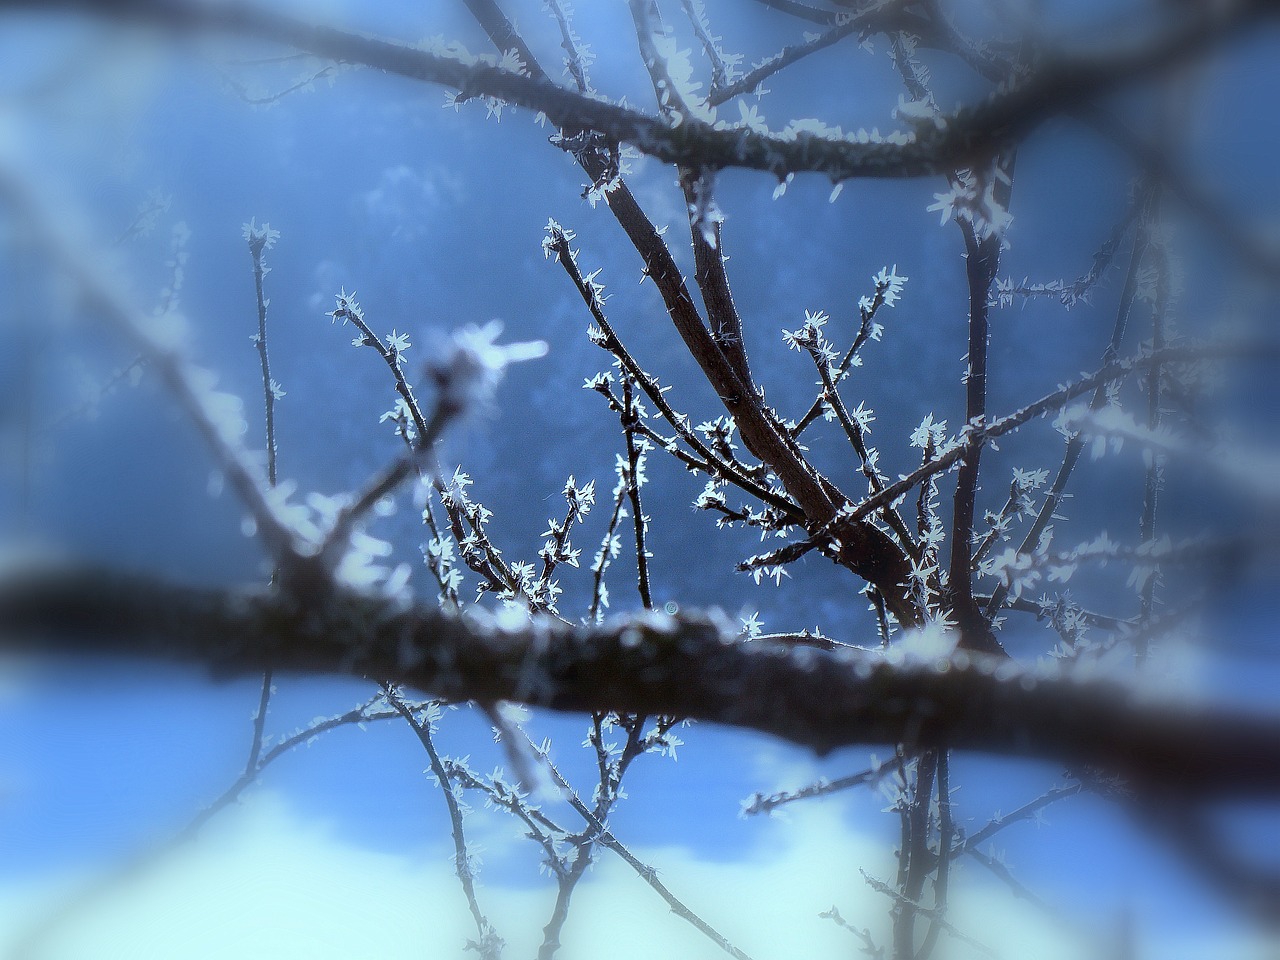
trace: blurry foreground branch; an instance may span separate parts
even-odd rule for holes
[[[1031,668],[969,652],[825,650],[768,642],[748,642],[718,613],[640,614],[589,627],[520,614],[459,616],[338,589],[320,604],[303,608],[283,594],[174,586],[157,579],[86,568],[49,567],[0,576],[0,644],[9,652],[144,656],[202,664],[218,677],[271,670],[392,679],[446,700],[513,701],[565,711],[608,711],[677,715],[767,732],[822,752],[848,745],[902,743],[1052,759],[1074,767],[1084,766],[1184,798],[1280,794],[1280,717],[1251,715],[1134,687],[1113,677],[1050,665]]]
[[[1047,120],[1178,64],[1196,58],[1276,12],[1276,0],[1224,0],[1216,4],[1190,5],[1139,38],[1101,38],[1083,49],[1058,51],[1047,57],[1025,78],[1009,82],[978,105],[936,117],[923,129],[886,136],[834,136],[797,128],[777,133],[756,131],[743,124],[709,123],[695,115],[656,117],[615,102],[571,90],[534,73],[521,61],[520,72],[486,61],[384,40],[279,13],[264,4],[236,2],[205,3],[171,0],[0,0],[0,10],[77,11],[104,18],[174,31],[222,33],[279,44],[341,63],[361,65],[404,77],[444,85],[464,98],[487,96],[540,113],[562,130],[592,131],[668,163],[711,168],[738,167],[766,171],[780,177],[805,171],[821,172],[836,182],[854,178],[901,178],[945,174],[981,161],[1026,138]]]

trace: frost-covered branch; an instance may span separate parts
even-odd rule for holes
[[[480,906],[475,886],[473,859],[465,833],[462,808],[443,760],[434,744],[433,728],[439,713],[438,705],[420,718],[390,683],[383,683],[383,689],[386,700],[410,727],[428,755],[431,769],[447,807],[454,847],[454,861],[455,873],[462,888],[479,937],[474,946],[482,960],[496,960],[500,955],[503,942]]]
[[[544,250],[548,256],[554,255],[578,290],[601,334],[595,341],[616,358],[624,374],[632,378],[683,442],[702,458],[702,463],[690,464],[728,481],[768,504],[798,519],[801,515],[798,505],[756,482],[748,473],[744,465],[720,456],[706,445],[689,426],[689,419],[674,410],[665,396],[665,389],[641,367],[622,342],[603,311],[604,285],[596,280],[599,270],[585,277],[577,262],[577,252],[570,247],[575,234],[551,220],[547,226],[548,235],[544,240]],[[641,420],[634,427],[670,453],[670,445],[662,441]],[[594,389],[600,390],[605,381],[588,381]],[[623,411],[619,401],[610,400],[618,410]]]
[[[822,342],[818,341],[804,344],[818,372],[823,389],[822,398],[829,410],[833,411],[858,459],[872,493],[883,492],[884,480],[876,466],[876,454],[866,446],[865,435],[870,429],[864,425],[873,419],[872,413],[861,406],[851,414],[841,396],[828,358],[822,349]],[[878,515],[893,532],[902,548],[914,558],[919,555],[917,545],[893,506],[888,504],[880,510]]]
[[[393,74],[448,86],[464,96],[488,96],[541,113],[563,130],[592,130],[616,142],[628,143],[660,160],[686,166],[741,167],[766,171],[778,177],[806,171],[819,172],[836,181],[860,177],[915,177],[946,173],[1029,135],[1044,120],[1206,51],[1273,11],[1269,0],[1234,0],[1209,6],[1199,5],[1137,39],[1047,60],[1029,79],[1002,90],[980,105],[946,117],[928,133],[895,135],[878,141],[869,136],[837,137],[800,128],[789,136],[760,134],[747,128],[725,127],[692,120],[675,128],[663,119],[561,87],[544,78],[479,61],[412,47],[309,22],[245,2],[208,4],[177,0],[40,0],[5,0],[0,9],[73,10],[180,31],[219,31],[284,44],[326,59],[369,66]]]
[[[653,609],[650,581],[649,568],[650,555],[647,544],[649,518],[644,512],[641,487],[645,482],[646,441],[637,438],[634,424],[639,417],[631,378],[625,378],[624,383],[623,409],[621,414],[626,454],[626,463],[619,480],[626,483],[632,513],[637,571],[637,586],[641,603],[644,609]]]
[[[277,482],[277,451],[275,429],[275,402],[284,393],[271,375],[267,336],[267,309],[270,301],[264,295],[264,278],[271,268],[265,267],[265,251],[271,248],[280,234],[265,223],[260,228],[254,221],[244,226],[244,234],[253,262],[258,328],[254,341],[259,356],[263,387],[268,483],[274,487]]]
[[[900,13],[905,4],[898,0],[879,0],[867,9],[841,20],[819,35],[800,43],[790,45],[755,66],[739,79],[731,83],[715,83],[708,101],[717,106],[739,95],[752,93],[766,80],[807,56],[831,46],[849,36],[892,30],[902,20]]]
[[[994,959],[1000,957],[993,949],[960,930],[953,924],[946,920],[942,910],[924,905],[884,881],[870,875],[864,870],[862,874],[867,883],[871,888],[893,900],[896,908],[905,908],[904,912],[913,917],[919,915],[927,918],[940,929],[953,938],[968,945],[980,954]]]
[[[997,438],[1012,432],[1031,421],[1063,407],[1072,399],[1145,369],[1171,362],[1200,360],[1217,356],[1264,355],[1275,352],[1275,346],[1266,343],[1242,344],[1224,343],[1167,347],[1156,354],[1147,354],[1113,361],[1091,374],[1064,386],[1013,412],[992,420],[984,425],[968,426],[935,457],[927,460],[916,470],[855,505],[848,506],[830,523],[813,532],[805,542],[811,549],[820,546],[838,532],[838,520],[860,520],[905,496],[930,477],[948,471],[961,461],[970,444]],[[1259,457],[1252,460],[1234,462],[1235,471],[1242,473],[1257,473],[1257,464],[1264,461]],[[1005,600],[1002,592],[994,602],[997,606]],[[1170,445],[1176,442],[1167,437],[1163,443]]]
[[[444,700],[515,701],[567,711],[612,711],[695,718],[760,730],[824,751],[849,744],[947,743],[952,749],[1030,755],[1112,769],[1132,778],[1204,795],[1280,792],[1280,718],[1171,698],[1066,664],[1024,666],[963,651],[928,655],[743,642],[738,628],[717,615],[644,613],[591,626],[478,612],[459,618],[430,605],[405,606],[391,599],[338,590],[302,615],[291,598],[262,591],[233,591],[173,586],[157,579],[83,568],[34,569],[29,563],[0,577],[0,637],[6,649],[103,655],[153,656],[205,665],[218,676],[264,670],[389,678]]]
[[[391,463],[369,480],[363,490],[341,507],[320,550],[321,559],[344,546],[356,524],[373,509],[376,504],[390,495],[416,472],[430,454],[435,442],[450,423],[490,404],[497,384],[510,364],[540,357],[546,353],[546,344],[539,341],[506,345],[497,345],[496,338],[501,328],[499,324],[491,323],[482,328],[469,327],[454,334],[444,356],[429,368],[437,389],[436,402],[421,434],[416,438],[413,450]]]
[[[142,355],[197,430],[215,463],[251,516],[259,540],[276,563],[287,565],[310,553],[314,547],[284,514],[280,498],[274,495],[262,471],[240,440],[242,407],[238,397],[215,390],[216,376],[191,364],[183,354],[180,317],[149,317],[133,304],[119,283],[107,275],[93,255],[63,229],[48,202],[34,195],[32,184],[12,168],[0,169],[0,195],[11,204],[26,227],[32,244],[73,279],[87,306]]]
[[[653,867],[639,860],[609,829],[599,806],[594,812],[578,796],[556,766],[547,760],[544,752],[544,760],[552,778],[572,807],[588,824],[592,841],[600,844],[615,853],[635,871],[667,904],[675,915],[686,921],[735,960],[751,960],[750,956],[735,946],[722,934],[704,920],[675,895],[661,880]],[[540,959],[551,954],[543,952]],[[558,947],[558,939],[551,944]]]
[[[822,25],[831,25],[839,15],[834,11],[819,8],[796,0],[755,0],[762,5],[805,21]]]
[[[1138,215],[1139,219],[1110,337],[1103,352],[1104,364],[1117,357],[1125,336],[1138,292],[1139,275],[1149,244],[1149,235],[1152,225],[1146,216],[1155,188],[1154,183],[1146,182],[1141,186]],[[1036,547],[1054,515],[1083,451],[1083,439],[1077,435],[1069,433],[1058,470],[1037,514],[1022,540],[1018,553],[1025,553]],[[1106,402],[1107,383],[1100,382],[1094,386],[1089,405],[1091,409],[1098,409]],[[987,607],[988,614],[994,614],[1007,597],[1009,591],[997,586]]]
[[[572,25],[569,14],[561,0],[546,0],[546,5],[556,21],[562,37],[561,45],[565,52],[565,71],[572,77],[580,93],[587,94],[592,91],[587,71],[591,61]]]
[[[859,352],[868,340],[878,340],[883,330],[874,318],[883,306],[893,306],[900,295],[906,278],[898,276],[895,269],[884,268],[873,278],[874,290],[870,297],[863,297],[859,304],[859,329],[852,343],[834,369],[832,377],[837,385],[848,376],[852,368],[862,363]],[[790,430],[792,437],[797,438],[822,414],[826,406],[823,396],[819,395],[804,414]]]
[[[796,790],[782,791],[767,795],[757,792],[744,801],[740,813],[744,816],[772,813],[776,809],[789,803],[842,791],[865,785],[873,786],[885,777],[897,772],[903,763],[899,757],[882,763],[877,763],[865,771],[831,780],[823,778]]]
[[[1126,441],[1155,455],[1180,458],[1205,467],[1237,488],[1262,499],[1273,502],[1280,497],[1280,487],[1275,480],[1280,474],[1280,452],[1273,447],[1247,448],[1240,444],[1208,446],[1198,439],[1193,440],[1180,436],[1168,428],[1152,429],[1139,423],[1130,415],[1120,410],[1108,409],[1095,412],[1082,406],[1066,410],[1061,420],[1064,429],[1078,432],[1100,446],[1108,442],[1114,447]]]
[[[967,641],[978,643],[978,649],[992,651],[1002,649],[991,628],[989,620],[973,599],[973,526],[984,438],[976,435],[987,420],[987,359],[990,337],[990,291],[999,266],[1002,238],[997,232],[981,230],[976,219],[957,215],[956,219],[964,238],[966,254],[966,276],[969,296],[967,365],[963,379],[966,389],[966,425],[976,431],[960,460],[954,496],[949,573],[949,599],[955,617]],[[992,202],[1007,211],[1012,185],[1011,180],[1015,159],[1011,155],[991,160],[988,175],[993,182],[991,189]]]
[[[731,76],[735,75],[742,55],[724,55],[719,46],[720,38],[712,34],[710,25],[702,0],[680,0],[681,5],[700,44],[712,67],[712,87],[713,91],[729,82]]]
[[[972,834],[964,838],[963,842],[951,848],[951,857],[970,852],[989,840],[996,834],[1011,824],[1028,819],[1038,819],[1042,810],[1046,807],[1060,800],[1078,794],[1082,788],[1082,784],[1078,782],[1063,786],[1055,787],[1009,813],[995,817],[983,827]]]

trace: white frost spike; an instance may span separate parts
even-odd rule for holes
[[[829,203],[834,203],[844,189],[844,182],[842,181],[836,183],[833,187],[828,200]]]
[[[948,629],[944,622],[935,621],[926,624],[920,628],[904,632],[895,652],[907,662],[932,662],[949,657],[955,650],[959,637],[957,633]]]
[[[257,224],[255,218],[242,225],[242,236],[246,242],[263,250],[270,250],[280,237],[280,232],[271,228],[269,223]]]
[[[933,127],[939,130],[943,129],[946,125],[945,119],[931,100],[908,100],[900,94],[898,104],[894,113],[897,118],[917,128]]]
[[[547,354],[547,344],[541,340],[502,345],[497,344],[496,339],[503,329],[500,321],[492,321],[482,327],[471,325],[455,332],[443,358],[429,368],[440,389],[440,405],[455,416],[483,409],[491,403],[498,385],[510,364],[539,358]]]
[[[883,268],[873,279],[879,292],[883,298],[885,306],[892,308],[900,297],[908,278],[896,274],[896,264],[891,268]]]
[[[768,127],[756,104],[749,105],[739,101],[740,119],[739,124],[754,132],[767,135],[769,131]]]
[[[785,193],[790,183],[794,178],[794,173],[788,173],[785,178],[780,181],[773,193],[772,198],[776,200],[782,197]]]

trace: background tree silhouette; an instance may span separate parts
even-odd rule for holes
[[[393,6],[304,17],[266,4],[122,0],[1,4],[30,60],[10,68],[13,133],[0,163],[12,293],[12,559],[0,577],[0,625],[9,651],[166,658],[205,666],[218,678],[263,674],[242,774],[182,829],[34,918],[12,941],[15,956],[45,956],[74,916],[198,832],[291,749],[339,727],[389,720],[409,726],[436,780],[472,934],[435,949],[501,957],[511,936],[479,881],[468,806],[480,801],[518,821],[554,888],[536,954],[556,957],[590,865],[616,855],[710,945],[736,957],[759,956],[614,833],[626,777],[641,758],[674,753],[692,720],[763,732],[816,751],[878,746],[882,757],[846,775],[747,798],[746,815],[870,784],[884,792],[897,833],[892,871],[850,862],[822,918],[849,931],[849,951],[899,959],[993,954],[994,928],[951,910],[958,862],[977,864],[1050,913],[989,845],[1002,830],[1087,794],[1131,811],[1247,921],[1266,931],[1280,908],[1280,875],[1239,843],[1239,805],[1280,795],[1280,717],[1267,701],[1269,662],[1232,676],[1241,648],[1269,650],[1276,549],[1274,270],[1264,156],[1250,138],[1270,136],[1275,70],[1267,69],[1273,2],[1153,3],[1093,13],[1018,3],[623,2],[574,12],[560,0],[509,11],[488,0],[431,11],[467,41],[374,38]],[[465,252],[481,284],[431,303],[453,332],[423,337],[401,303],[381,317],[364,279],[324,276],[333,298],[277,339],[268,265],[293,242],[256,218],[242,228],[252,293],[214,299],[220,315],[252,316],[262,413],[251,417],[194,356],[247,366],[250,357],[204,346],[206,320],[179,313],[190,233],[174,224],[159,300],[126,285],[120,259],[60,199],[112,210],[106,187],[31,131],[90,129],[73,113],[121,78],[120,65],[179,52],[253,107],[283,104],[327,80],[362,107],[327,133],[337,168],[366,151],[362,127],[386,90],[419,83],[445,88],[453,137],[495,118],[510,177],[538,150],[570,158],[583,204],[549,203],[519,265],[491,262],[507,227],[481,195]],[[193,428],[265,568],[263,581],[168,575],[145,542],[90,543],[52,559],[34,546],[75,526],[39,450],[130,381],[157,385]],[[353,369],[362,398],[334,401],[362,434],[380,403],[379,462],[337,484],[322,451],[281,472],[292,448],[280,425],[290,400],[332,393]],[[364,703],[284,735],[271,730],[278,678],[298,673],[356,677],[373,684]],[[960,766],[980,778],[991,755],[1047,760],[1062,775],[1003,814],[955,810]],[[575,778],[519,705],[586,716],[588,778]],[[436,741],[464,703],[495,732],[500,769],[449,755]],[[58,344],[83,337],[116,344],[83,403],[70,395]],[[396,209],[396,227],[373,242],[422,252],[394,189],[413,168],[391,165],[361,210]],[[585,395],[567,396],[563,369],[537,402],[538,363],[594,347]],[[845,231],[884,237],[885,255],[872,265],[823,257]],[[1138,956],[1135,932],[1092,917],[1083,950]],[[841,891],[863,882],[883,898],[884,925],[840,913]],[[140,247],[170,202],[153,195],[115,241]],[[938,215],[947,241],[903,242],[895,223]],[[758,222],[762,180],[775,208],[801,203],[787,234]],[[585,341],[536,297],[555,274]],[[513,538],[552,493],[562,501],[529,548]],[[344,362],[308,367],[334,348],[320,312],[354,339]],[[843,70],[864,59],[894,80],[863,93]],[[812,262],[836,268],[840,299],[809,294]],[[507,446],[473,471],[466,438],[497,434]],[[368,230],[316,201],[319,230]],[[824,224],[801,193],[819,179],[831,195]],[[296,448],[323,451],[325,422],[307,421]],[[163,496],[176,497],[167,460],[155,468]],[[523,265],[540,254],[547,266],[535,285]],[[1216,123],[1238,134],[1230,144],[1205,132]],[[1198,694],[1169,680],[1200,673]],[[525,314],[510,332],[491,313]],[[777,51],[758,60],[734,42]],[[270,207],[273,183],[251,191]],[[1054,187],[1069,166],[1082,181]]]

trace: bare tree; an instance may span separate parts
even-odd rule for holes
[[[1280,248],[1220,200],[1225,184],[1197,180],[1184,151],[1203,65],[1230,59],[1242,34],[1270,25],[1277,5],[1259,0],[1148,4],[1068,30],[1033,3],[991,1],[954,10],[934,0],[818,3],[766,0],[779,50],[749,67],[717,35],[736,5],[627,0],[629,39],[653,94],[650,110],[628,105],[589,50],[564,0],[518,11],[548,18],[526,35],[494,0],[461,0],[493,51],[475,56],[454,42],[411,45],[237,1],[0,2],[7,16],[76,14],[183,42],[192,37],[249,45],[253,58],[205,50],[235,95],[261,105],[357,67],[443,88],[462,110],[524,111],[581,171],[584,201],[607,209],[718,406],[713,410],[634,349],[632,332],[611,320],[598,251],[575,240],[585,210],[550,210],[541,253],[576,297],[604,369],[586,383],[619,430],[613,488],[571,465],[540,549],[517,561],[504,554],[466,473],[443,468],[437,443],[479,409],[499,408],[505,370],[548,350],[542,341],[501,343],[496,325],[461,328],[423,368],[405,361],[413,344],[340,289],[329,316],[353,332],[358,362],[383,366],[397,445],[362,486],[332,499],[277,485],[276,373],[297,358],[270,353],[266,258],[279,238],[267,225],[247,224],[267,457],[244,445],[236,405],[188,355],[169,304],[147,311],[66,222],[30,169],[12,157],[0,164],[0,188],[19,255],[71,281],[79,303],[138,356],[105,387],[137,374],[160,382],[196,429],[273,569],[269,583],[235,589],[177,584],[147,573],[20,554],[0,578],[0,624],[7,649],[152,656],[202,664],[218,675],[265,674],[243,775],[173,840],[183,842],[291,746],[338,726],[387,719],[406,723],[425,751],[449,818],[456,872],[476,929],[468,946],[485,958],[503,956],[501,921],[486,910],[469,849],[464,797],[474,796],[520,820],[557,890],[538,956],[556,956],[577,887],[599,855],[620,856],[677,914],[732,957],[748,955],[614,834],[610,821],[633,763],[674,749],[687,719],[764,731],[823,753],[848,744],[887,746],[891,758],[863,772],[747,800],[748,814],[867,784],[886,790],[898,832],[896,874],[862,874],[891,917],[888,943],[832,908],[824,917],[850,929],[850,951],[909,960],[986,950],[982,935],[947,914],[955,862],[967,858],[1035,900],[987,846],[999,831],[1086,792],[1133,809],[1254,920],[1280,915],[1280,876],[1231,850],[1215,832],[1217,804],[1280,796],[1280,715],[1191,698],[1158,685],[1162,647],[1253,575],[1274,576],[1277,452],[1258,417],[1212,390],[1223,378],[1274,365],[1278,343],[1261,325],[1214,326],[1203,315],[1226,291],[1258,285],[1261,317]],[[758,361],[756,346],[777,332],[734,297],[734,226],[716,200],[726,170],[777,179],[776,199],[795,178],[826,176],[834,199],[848,181],[941,178],[933,206],[903,216],[938,215],[964,258],[966,301],[930,306],[968,319],[963,404],[873,447],[865,370],[888,369],[876,350],[923,263],[872,266],[848,337],[825,311],[798,306],[780,336],[796,362],[785,370]],[[755,586],[825,557],[866,597],[870,618],[765,634],[756,617],[662,608],[655,602],[650,514],[688,508],[653,497],[646,473],[670,466],[705,482],[692,504],[720,527],[755,532],[766,545],[737,565]],[[1019,172],[1047,126],[1064,125],[1122,155],[1132,176],[1127,203],[1071,279],[1016,279],[1006,267]],[[1048,378],[1011,407],[990,362],[1000,314],[1044,300],[1109,319],[1093,368],[1064,383]],[[768,119],[767,85],[858,51],[858,44],[887,52],[902,85],[896,102],[876,105],[894,133],[841,130],[840,117]],[[978,829],[965,830],[952,811],[952,758],[967,751],[1053,760],[1065,779]],[[284,740],[265,737],[274,679],[283,673],[348,674],[377,684],[369,702]],[[577,786],[525,732],[512,703],[584,714],[597,782]],[[485,712],[500,742],[506,772],[484,775],[436,747],[444,706],[469,701]],[[1093,507],[1066,503],[1091,457],[1137,460],[1130,487],[1106,492],[1132,521],[1119,533],[1090,528]],[[640,156],[672,168],[687,224],[666,234],[631,192],[629,166]],[[396,550],[376,533],[397,498],[419,508],[427,537],[418,569],[385,561]],[[22,949],[31,957],[75,900],[33,928]],[[986,95],[951,111],[941,101],[978,83]],[[1062,435],[1051,462],[1026,433]],[[816,386],[798,409],[775,402],[811,380]],[[1164,508],[1200,496],[1211,510]],[[622,576],[634,579],[635,600],[620,600]]]

